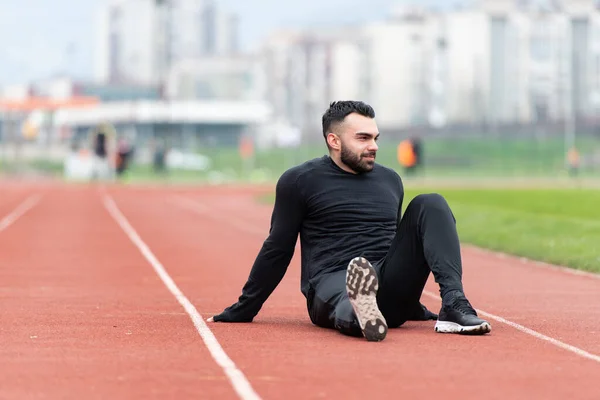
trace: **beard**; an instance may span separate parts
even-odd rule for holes
[[[363,158],[371,156],[375,159],[376,153],[372,152],[363,153],[358,155],[352,152],[344,146],[342,144],[341,149],[341,160],[344,164],[357,173],[364,173],[372,171],[374,167],[375,160],[367,159]]]

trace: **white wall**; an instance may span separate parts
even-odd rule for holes
[[[481,121],[487,112],[487,98],[489,94],[489,43],[490,39],[489,32],[489,23],[487,17],[482,12],[471,11],[453,13],[444,18],[446,27],[445,34],[447,45],[447,86],[446,111],[449,120],[457,122],[470,122]]]
[[[95,32],[94,53],[93,57],[94,67],[94,80],[100,83],[105,83],[109,81],[110,77],[110,54],[109,39],[110,31],[109,8],[105,6],[103,7],[98,7],[95,18],[95,24],[94,28]]]
[[[204,4],[204,0],[180,0],[173,3],[171,27],[173,43],[172,44],[174,58],[179,60],[202,56],[202,44],[201,15],[202,8]]]
[[[338,100],[363,100],[364,93],[361,90],[361,81],[363,78],[363,69],[367,61],[365,56],[358,45],[354,42],[348,41],[342,41],[332,45],[331,52],[331,89],[330,93],[331,101]]]
[[[122,56],[119,60],[118,68],[123,78],[130,82],[141,83],[154,83],[157,78],[154,44],[156,40],[156,32],[155,25],[157,16],[156,11],[152,4],[145,0],[129,0],[120,4],[121,17],[118,23],[119,41]]]
[[[416,53],[415,45],[410,42],[410,35],[416,31],[402,23],[389,23],[385,22],[369,25],[364,32],[370,41],[370,73],[371,89],[369,97],[371,105],[375,108],[378,124],[382,126],[400,126],[408,124],[411,118],[410,112],[412,100],[412,85],[414,81],[414,70],[411,63],[415,59],[411,56]]]

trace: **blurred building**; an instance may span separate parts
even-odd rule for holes
[[[434,75],[429,77],[430,87],[426,108],[430,110],[430,122],[443,121],[451,123],[524,124],[569,118],[572,111],[576,116],[589,117],[596,114],[600,74],[600,60],[598,51],[600,44],[600,14],[591,0],[536,1],[518,0],[482,0],[476,7],[454,10],[435,16],[435,23],[423,29],[435,29],[437,33],[424,36],[437,41],[433,57],[426,57],[422,70],[428,70],[428,66],[434,66]]]
[[[207,55],[212,56],[236,54],[239,50],[239,34],[238,29],[239,21],[237,16],[223,11],[218,6],[216,0],[204,0],[200,19],[196,25],[196,29],[200,29],[195,34],[202,39],[202,44],[200,48],[200,55]],[[190,1],[199,1],[197,0],[187,0]]]
[[[276,118],[287,122],[301,129],[312,138],[320,136],[320,122],[323,111],[333,99],[352,99],[369,97],[370,89],[369,57],[367,44],[354,29],[336,29],[307,32],[297,31],[282,31],[272,34],[263,45],[260,54],[266,79],[265,92],[266,100],[272,104]]]
[[[203,33],[201,28],[204,8],[204,2],[201,0],[178,0],[175,2],[171,1],[171,3],[165,2],[166,6],[171,5],[167,9],[171,16],[170,36],[171,43],[170,47],[173,60],[187,59],[201,56],[204,52]]]
[[[206,57],[185,60],[177,63],[172,67],[167,78],[165,95],[168,99],[181,100],[191,100],[195,99],[204,100],[262,100],[264,96],[264,76],[259,64],[255,57],[243,55]]]
[[[571,116],[589,117],[595,113],[593,101],[600,88],[597,83],[600,76],[600,15],[592,0],[571,0],[539,2],[531,1],[489,1],[484,4],[484,10],[488,16],[491,36],[490,57],[489,119],[495,122],[528,122],[565,119]]]
[[[106,84],[84,81],[78,81],[66,76],[58,76],[37,80],[26,86],[27,90],[21,92],[28,95],[20,97],[35,96],[56,100],[62,100],[80,96],[96,98],[102,102],[146,100],[160,100],[162,96],[160,87],[156,85],[143,85],[120,83]]]
[[[27,98],[33,94],[31,85],[23,84],[13,84],[11,85],[7,85],[0,88],[0,99],[6,99],[10,100],[21,99]]]
[[[277,114],[310,131],[316,130],[322,112],[330,101],[350,98],[366,100],[376,108],[379,123],[383,128],[393,129],[414,126],[443,126],[447,124],[522,124],[563,120],[572,116],[591,118],[600,110],[600,13],[592,0],[482,0],[471,6],[436,12],[420,7],[397,7],[386,20],[347,28],[276,33],[264,43],[262,55],[267,78],[266,95]]]
[[[444,39],[437,23],[437,16],[419,8],[402,8],[395,11],[389,20],[375,22],[362,26],[350,26],[337,29],[283,32],[276,32],[264,43],[261,54],[268,79],[266,92],[268,101],[272,103],[276,114],[309,132],[319,132],[322,114],[332,100],[358,99],[367,101],[375,107],[379,125],[388,129],[415,124],[427,124],[430,118],[439,119],[446,101],[443,91],[446,79],[446,58],[443,53]]]
[[[163,72],[158,60],[164,58],[165,49],[157,50],[157,43],[163,39],[158,36],[165,33],[161,29],[157,29],[160,20],[159,11],[153,2],[146,0],[111,0],[99,12],[97,18],[97,40],[95,48],[95,58],[96,80],[105,83],[113,83],[122,82],[142,84],[156,84]]]
[[[238,22],[235,17],[225,12],[212,0],[111,0],[99,11],[97,19],[96,66],[96,80],[105,83],[121,83],[149,85],[161,84],[167,77],[171,68],[181,61],[209,56],[229,55],[237,51]]]
[[[373,23],[364,27],[362,31],[363,37],[368,46],[370,83],[369,91],[366,98],[375,108],[378,115],[378,123],[384,128],[393,128],[402,126],[427,124],[429,115],[429,105],[432,101],[430,85],[434,84],[433,74],[437,72],[436,79],[441,79],[443,58],[437,57],[435,50],[440,33],[437,24],[437,15],[420,8],[402,7],[394,10],[389,20]],[[439,68],[435,72],[432,68]]]

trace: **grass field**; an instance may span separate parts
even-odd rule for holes
[[[537,139],[530,135],[526,137],[483,137],[463,138],[443,137],[429,138],[423,142],[424,168],[419,172],[419,176],[432,177],[467,177],[471,178],[504,177],[553,177],[566,175],[564,140],[559,137]],[[152,181],[184,183],[215,181],[275,181],[286,169],[310,159],[326,154],[325,144],[315,143],[296,148],[288,149],[257,149],[252,160],[242,160],[236,147],[206,147],[195,150],[211,159],[212,165],[209,171],[172,171],[168,174],[158,176],[154,174],[150,166],[142,165],[134,158],[125,180],[129,182],[145,182]],[[581,149],[585,162],[580,172],[581,176],[600,176],[600,166],[596,160],[600,160],[600,138],[585,136],[577,138],[577,146]],[[62,176],[62,163],[46,161],[28,162],[16,167],[0,160],[0,173],[3,169],[7,172],[17,169],[43,172],[46,175]],[[396,157],[397,142],[385,138],[381,140],[377,158],[378,163],[401,170]]]
[[[510,139],[494,138],[429,138],[424,143],[424,167],[420,173],[425,176],[446,177],[522,177],[553,177],[566,174],[564,144],[561,138],[538,140],[531,138]],[[221,171],[232,178],[246,178],[250,169],[260,171],[265,178],[273,180],[290,167],[312,158],[323,156],[327,152],[323,143],[291,149],[279,149],[257,150],[253,159],[246,163],[239,157],[237,149],[206,149],[202,152],[212,159],[214,170]],[[381,164],[400,170],[397,158],[397,143],[389,140],[381,140],[377,160]],[[578,139],[578,144],[583,150],[584,155],[596,154],[596,149],[600,149],[600,141],[593,138]],[[599,169],[592,165],[583,168],[581,174],[587,176],[600,175]]]
[[[406,190],[403,207],[406,208],[411,199],[421,193],[437,192],[443,195],[449,203],[456,217],[458,231],[462,242],[493,250],[588,271],[600,273],[600,250],[597,246],[600,241],[600,190],[586,189],[475,189],[446,188],[438,189],[421,188]],[[275,199],[271,195],[261,200],[271,202]]]

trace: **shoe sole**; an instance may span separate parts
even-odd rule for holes
[[[453,322],[445,321],[438,321],[435,326],[435,331],[439,333],[453,333],[467,335],[482,335],[491,332],[491,325],[486,322],[473,326],[463,326]]]
[[[382,341],[386,336],[388,328],[386,321],[378,307],[376,296],[379,287],[377,273],[368,260],[362,257],[358,257],[351,260],[347,268],[346,279],[346,288],[349,299],[357,318],[364,337],[369,341]]]

